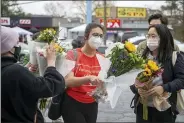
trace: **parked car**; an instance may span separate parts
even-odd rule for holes
[[[117,38],[118,42],[126,43],[124,42],[131,38],[138,36],[139,36],[137,32],[135,31],[123,31],[125,32],[120,32],[119,31],[118,36]]]
[[[184,53],[184,43],[179,42],[181,41],[175,40],[175,42],[178,46],[181,52],[182,50]]]
[[[144,36],[135,36],[137,37],[129,38],[128,41],[129,41],[135,45],[136,45],[136,48],[140,42],[141,44],[141,42],[146,40],[146,37]],[[179,41],[174,39],[174,42],[177,46],[178,44],[179,49],[182,51],[184,51],[184,43],[182,43]]]
[[[146,37],[144,36],[138,36],[130,38],[127,40],[132,43],[137,46],[138,46],[139,42],[140,44],[141,42],[146,40]]]

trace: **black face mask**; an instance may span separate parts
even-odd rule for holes
[[[14,54],[14,58],[18,60],[21,50],[21,47],[14,47],[15,49],[14,53],[10,52],[13,56]]]

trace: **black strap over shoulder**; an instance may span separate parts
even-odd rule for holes
[[[135,94],[134,97],[133,96],[132,100],[130,104],[130,108],[135,108],[135,104],[134,106],[133,103],[135,100]]]

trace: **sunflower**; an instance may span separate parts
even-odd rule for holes
[[[145,69],[143,73],[144,76],[151,76],[152,74],[151,70],[149,68],[145,68]]]
[[[154,72],[159,70],[159,68],[157,64],[155,64],[157,63],[151,60],[149,60],[147,65],[148,65],[149,68],[153,71],[154,71]]]
[[[136,50],[136,49],[135,45],[130,42],[125,42],[125,48],[130,52],[135,52]]]

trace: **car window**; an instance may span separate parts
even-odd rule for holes
[[[106,51],[107,47],[100,47],[96,50],[100,53],[103,54],[105,54],[105,49]]]
[[[177,40],[174,40],[175,44],[178,44],[176,45],[181,44],[181,42]]]
[[[138,36],[138,33],[136,32],[127,32],[129,33],[124,33],[124,35],[122,37],[122,42],[123,42],[128,39],[134,37]]]
[[[132,43],[135,45],[137,45],[143,41],[145,40],[138,40]]]

